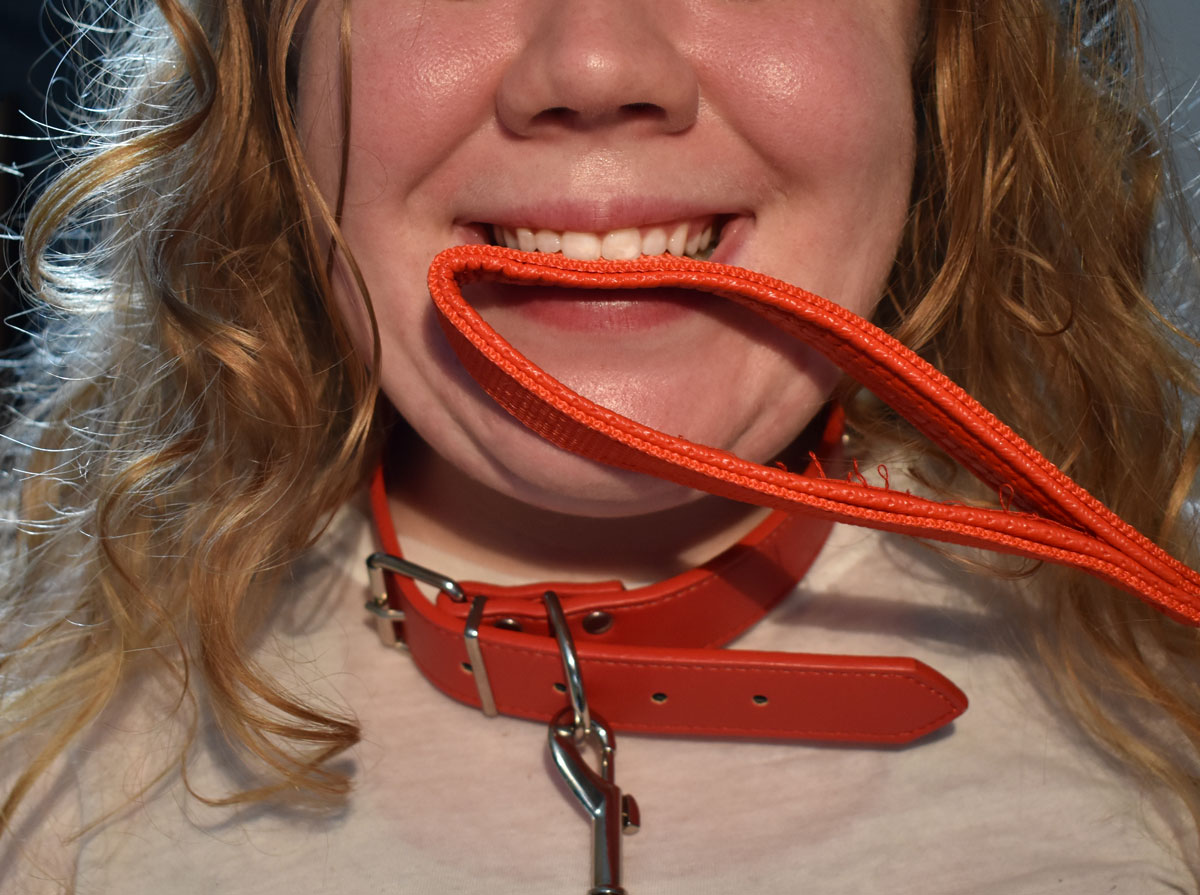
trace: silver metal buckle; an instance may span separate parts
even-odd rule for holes
[[[463,603],[467,601],[467,596],[461,587],[454,579],[397,556],[381,552],[376,552],[367,557],[366,562],[371,578],[371,589],[377,603],[381,596],[386,605],[386,589],[382,572],[387,570],[430,585],[445,593],[455,602]],[[369,611],[375,611],[368,606]]]
[[[369,555],[366,562],[369,571],[371,597],[364,608],[376,616],[380,635],[386,645],[403,647],[403,642],[396,636],[395,625],[405,622],[405,612],[389,607],[385,580],[383,572],[387,570],[430,585],[445,593],[454,602],[462,603],[467,601],[467,595],[459,583],[450,577],[394,555],[380,552]],[[474,599],[464,629],[464,643],[483,712],[487,717],[494,717],[498,714],[478,639],[486,598],[481,595]]]
[[[623,795],[615,782],[615,736],[601,718],[589,711],[576,651],[557,595],[548,590],[543,596],[550,625],[558,643],[571,702],[549,723],[548,742],[554,763],[572,792],[592,819],[593,840],[592,859],[594,884],[587,895],[627,895],[621,884],[621,834],[633,834],[640,828],[640,812],[632,795]],[[595,770],[585,761],[579,747],[587,741],[593,746],[599,757],[599,771]]]
[[[403,625],[405,618],[405,612],[389,607],[384,570],[389,569],[404,574],[405,561],[389,554],[375,553],[367,557],[366,561],[369,577],[369,589],[370,597],[365,604],[366,610],[375,616],[377,632],[384,645],[399,649],[406,648],[403,639],[396,634],[396,625]]]

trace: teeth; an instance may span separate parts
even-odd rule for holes
[[[601,238],[593,233],[567,231],[562,234],[561,245],[561,251],[566,257],[581,260],[598,260],[601,255]]]
[[[670,254],[678,256],[685,254],[688,229],[686,222],[677,226],[672,232],[668,240],[668,250]]]
[[[666,253],[668,245],[668,239],[665,229],[661,228],[653,228],[642,237],[642,254],[649,255],[660,255]]]
[[[637,229],[623,229],[609,232],[603,239],[601,243],[601,253],[604,258],[610,260],[629,260],[637,258],[642,254],[643,240]]]
[[[707,258],[713,248],[715,223],[710,217],[660,226],[621,229],[600,233],[572,231],[556,231],[547,229],[492,227],[496,244],[528,252],[559,253],[576,260],[630,260],[640,256],[669,254],[697,258]]]
[[[554,231],[542,229],[537,231],[535,239],[536,250],[545,253],[558,253],[561,249],[561,235]]]

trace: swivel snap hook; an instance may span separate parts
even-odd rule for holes
[[[636,833],[640,826],[640,813],[635,799],[630,795],[622,793],[614,781],[615,738],[601,718],[592,713],[590,731],[583,739],[591,741],[599,756],[599,771],[593,769],[580,752],[575,726],[571,720],[573,710],[569,707],[563,709],[550,725],[549,744],[553,760],[568,786],[592,819],[593,837],[593,886],[587,895],[627,895],[621,884],[621,835]]]
[[[575,648],[559,600],[553,592],[547,591],[544,596],[550,626],[558,642],[571,702],[550,723],[548,741],[553,761],[569,788],[591,818],[593,834],[593,886],[587,895],[627,895],[621,884],[621,835],[636,833],[640,826],[640,812],[632,795],[623,795],[615,782],[615,736],[603,719],[589,710]],[[579,746],[590,744],[598,754],[599,770],[593,769],[584,758]]]

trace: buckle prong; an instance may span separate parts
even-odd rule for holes
[[[383,585],[382,570],[387,570],[430,585],[445,593],[453,602],[464,603],[468,600],[462,588],[454,579],[400,557],[382,552],[376,552],[367,557],[366,563],[372,574],[372,588],[377,597],[382,592],[386,600],[386,592]]]

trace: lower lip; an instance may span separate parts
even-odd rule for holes
[[[523,286],[495,283],[477,283],[468,288],[468,297],[474,307],[486,318],[488,309],[500,307],[513,310],[527,318],[553,328],[571,332],[622,333],[652,329],[676,322],[715,299],[695,290],[661,288],[630,290],[587,290],[555,287]]]

